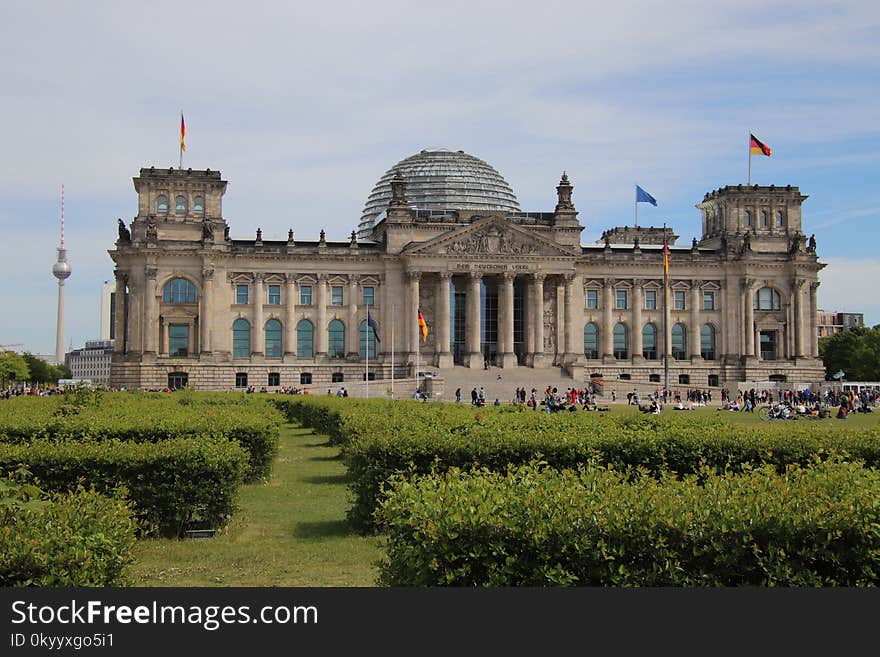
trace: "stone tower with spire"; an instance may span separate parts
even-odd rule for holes
[[[64,230],[64,189],[62,184],[61,205],[61,234],[60,245],[57,249],[57,259],[52,268],[52,273],[58,280],[58,293],[56,339],[55,357],[58,363],[63,364],[65,359],[64,340],[64,292],[65,280],[70,277],[72,271],[67,259],[67,252],[65,247]]]

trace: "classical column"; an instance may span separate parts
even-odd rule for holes
[[[546,275],[541,272],[533,273],[532,290],[532,297],[534,302],[530,307],[533,346],[532,367],[545,367],[546,361],[544,342],[544,282]]]
[[[158,268],[149,266],[145,268],[145,309],[143,323],[143,352],[146,354],[155,354],[157,350],[158,316],[156,298],[156,280],[158,272]]]
[[[502,287],[501,304],[499,322],[499,338],[503,338],[499,351],[501,352],[500,367],[506,368],[517,366],[517,359],[514,350],[514,272],[503,272],[501,279]]]
[[[346,332],[346,358],[350,360],[355,360],[359,359],[359,341],[360,335],[358,317],[358,287],[359,275],[349,275],[348,296],[348,328]]]
[[[114,269],[114,273],[116,281],[115,304],[114,353],[125,353],[127,348],[126,339],[126,326],[127,322],[126,311],[126,295],[127,275],[118,269]]]
[[[614,280],[610,278],[604,279],[602,309],[602,321],[601,340],[602,357],[604,361],[614,361],[613,348],[613,288]]]
[[[583,334],[583,327],[578,332],[577,325],[577,318],[582,312],[576,298],[576,287],[580,282],[580,277],[573,273],[565,274],[564,291],[565,299],[564,303],[565,347],[563,362],[571,363],[582,360],[583,348],[578,346],[578,336],[582,344]]]
[[[210,354],[212,352],[211,335],[211,327],[214,320],[213,312],[214,302],[213,296],[214,292],[213,280],[214,274],[214,268],[207,266],[202,269],[203,286],[201,304],[201,310],[199,318],[199,325],[201,334],[200,343],[200,353]]]
[[[743,290],[744,316],[743,332],[745,337],[745,357],[755,358],[755,336],[754,323],[753,300],[753,293],[752,289],[755,282],[754,279],[746,278],[742,280]]]
[[[297,352],[296,307],[296,283],[295,274],[286,274],[285,296],[286,312],[283,334],[283,342],[284,354],[290,356],[295,356]]]
[[[316,325],[314,328],[314,336],[315,356],[327,358],[328,349],[327,303],[327,274],[317,274],[316,307]]]
[[[731,325],[726,321],[727,313],[727,282],[725,278],[719,282],[721,288],[719,294],[719,300],[720,306],[716,306],[716,310],[720,311],[718,326],[718,346],[719,354],[715,357],[719,360],[725,360],[726,355],[729,354],[728,335],[732,332],[728,329]]]
[[[407,289],[407,306],[404,312],[403,321],[405,328],[405,343],[407,347],[409,361],[415,363],[418,349],[419,351],[421,336],[417,318],[419,309],[420,299],[420,285],[421,271],[406,271]]]
[[[806,281],[803,279],[795,279],[793,289],[795,308],[796,340],[796,358],[804,358],[806,355],[806,338],[807,324],[804,313],[803,289]]]
[[[265,334],[263,314],[263,306],[265,299],[264,274],[260,272],[253,273],[254,287],[253,326],[253,342],[254,348],[251,356],[263,356],[265,348]]]
[[[436,311],[438,324],[436,345],[437,361],[437,366],[441,368],[453,367],[453,360],[451,350],[450,304],[451,284],[451,274],[447,272],[440,272],[438,276],[438,284],[436,297],[437,301]]]
[[[698,280],[693,280],[691,284],[689,310],[689,327],[688,354],[691,359],[701,358],[701,329],[699,321],[700,297],[702,281]]]
[[[644,360],[643,355],[643,331],[642,310],[644,306],[644,281],[641,279],[633,279],[633,286],[631,341],[632,349],[631,355],[634,362],[641,362]]]
[[[481,349],[481,334],[480,299],[482,274],[478,272],[470,272],[468,280],[468,286],[466,302],[467,306],[466,319],[466,344],[468,359],[468,367],[474,369],[483,368],[483,357]]]
[[[818,331],[817,320],[818,322],[817,290],[820,284],[819,280],[810,283],[810,306],[809,310],[810,314],[810,355],[814,358],[819,358],[818,337]]]

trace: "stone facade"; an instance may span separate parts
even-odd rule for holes
[[[816,292],[820,268],[813,239],[807,240],[801,228],[801,205],[805,198],[796,187],[725,187],[709,193],[697,207],[702,215],[702,238],[687,246],[674,246],[670,228],[668,303],[664,291],[662,229],[609,229],[600,243],[584,245],[570,181],[563,175],[554,212],[411,209],[402,175],[393,177],[391,203],[367,240],[326,241],[300,241],[289,231],[286,238],[231,239],[221,208],[226,185],[219,172],[149,168],[134,179],[139,213],[109,253],[115,263],[117,307],[111,385],[129,388],[162,388],[186,383],[202,390],[362,382],[371,332],[365,328],[368,309],[381,339],[368,359],[371,378],[412,375],[418,358],[421,367],[445,368],[457,364],[480,369],[488,361],[502,368],[561,366],[578,382],[592,377],[661,383],[667,352],[670,384],[730,386],[745,380],[809,381],[822,379],[824,369],[818,357]],[[429,326],[428,340],[423,342],[416,320],[420,308]]]

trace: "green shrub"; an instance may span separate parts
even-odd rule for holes
[[[560,471],[537,465],[515,467],[503,474],[486,470],[471,475],[456,468],[436,476],[398,477],[378,513],[387,538],[387,554],[380,566],[380,584],[395,586],[863,586],[880,584],[880,473],[853,463],[827,462],[808,468],[793,466],[780,475],[771,466],[739,474],[706,472],[682,477],[632,477],[598,466]]]
[[[0,586],[82,587],[119,586],[129,584],[124,570],[133,560],[132,551],[135,541],[136,520],[124,499],[110,499],[95,492],[80,490],[56,495],[39,508],[18,508],[8,515],[0,528]]]

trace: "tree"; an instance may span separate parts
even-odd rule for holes
[[[846,330],[819,340],[820,355],[826,368],[826,378],[830,379],[837,372],[843,370],[848,381],[880,381],[880,325],[873,328],[859,327]]]
[[[8,351],[0,353],[0,384],[5,388],[8,383],[29,381],[29,371],[27,362],[24,357],[11,351]]]
[[[32,383],[47,384],[57,384],[58,380],[62,378],[71,378],[70,369],[65,365],[51,365],[46,361],[35,356],[29,353],[24,353],[23,356],[28,365],[29,371],[29,379]]]

